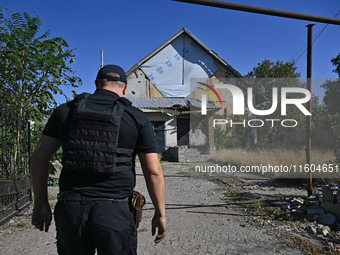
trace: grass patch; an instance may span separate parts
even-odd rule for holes
[[[231,190],[229,191],[224,193],[224,196],[230,198],[237,197],[241,197],[244,193],[243,191],[235,190]]]
[[[57,197],[50,193],[48,193],[48,200],[53,200],[57,199]]]
[[[274,166],[287,165],[293,164],[294,165],[305,165],[305,150],[301,148],[302,149],[280,148],[272,148],[268,149],[256,149],[252,150],[238,149],[231,149],[219,150],[218,153],[214,154],[209,159],[214,162],[219,163],[235,165],[254,165],[258,166],[263,165],[267,165],[269,164]],[[317,165],[335,161],[335,156],[332,150],[328,150],[312,149],[311,153],[312,163]]]

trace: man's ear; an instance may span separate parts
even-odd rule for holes
[[[127,94],[126,93],[126,90],[128,85],[127,83],[124,87],[123,91],[123,95]]]

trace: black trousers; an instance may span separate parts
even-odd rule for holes
[[[65,255],[93,255],[97,249],[98,255],[109,254],[136,254],[137,248],[137,232],[135,229],[133,214],[130,210],[128,203],[124,202],[100,201],[93,201],[90,199],[85,199],[82,201],[67,201],[59,200],[55,208],[54,215],[56,224],[57,236],[57,246],[58,254]]]

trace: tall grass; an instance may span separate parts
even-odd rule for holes
[[[217,151],[216,153],[211,155],[210,160],[214,162],[223,164],[240,165],[246,165],[259,166],[262,164],[270,164],[274,166],[285,165],[304,165],[306,162],[306,153],[304,149],[300,148],[292,149],[294,148],[275,148],[263,149],[249,150],[243,149],[237,148],[239,149],[226,149]],[[323,164],[330,162],[334,162],[335,158],[334,152],[330,150],[312,149],[311,154],[311,163],[316,165]]]

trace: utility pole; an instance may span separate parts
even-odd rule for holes
[[[307,88],[310,92],[312,95],[312,57],[313,35],[313,28],[314,24],[310,24],[308,25],[307,26],[308,30],[307,41]],[[311,124],[312,116],[307,114],[306,119],[306,163],[309,169],[311,165]],[[312,196],[312,172],[310,171],[309,179],[307,179],[307,190],[308,196]],[[310,113],[312,113],[312,99],[310,99],[310,100],[307,104],[307,108]]]

